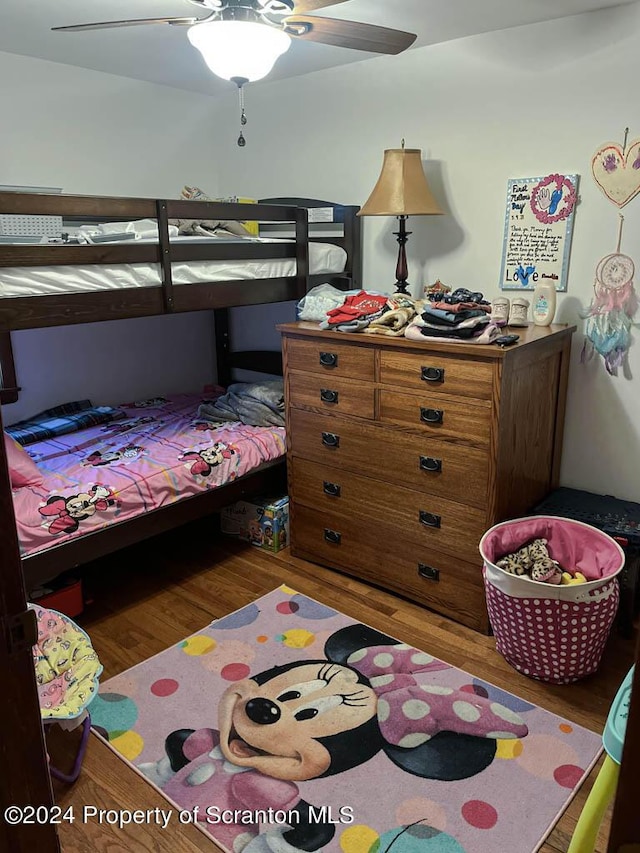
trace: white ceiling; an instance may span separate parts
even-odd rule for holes
[[[223,94],[230,85],[208,72],[198,51],[188,43],[186,28],[161,25],[68,33],[51,33],[50,27],[99,21],[162,16],[202,16],[202,12],[187,0],[81,0],[37,0],[0,0],[0,51],[25,55],[207,94]],[[392,27],[416,33],[418,37],[412,49],[484,32],[500,30],[629,3],[636,0],[349,0],[336,7],[329,7],[316,14]],[[367,59],[376,54],[294,40],[288,53],[280,59],[267,79],[274,80]]]

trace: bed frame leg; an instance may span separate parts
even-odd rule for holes
[[[226,388],[231,382],[230,347],[229,310],[226,308],[214,309],[214,319],[217,373],[217,383]]]

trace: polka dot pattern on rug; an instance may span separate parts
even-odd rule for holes
[[[370,827],[365,825],[353,825],[344,830],[340,837],[340,847],[343,853],[369,853],[379,841],[378,833]]]
[[[110,739],[115,736],[132,728],[138,719],[138,708],[135,702],[129,697],[113,692],[104,692],[98,694],[91,703],[90,710],[92,724],[105,730]]]
[[[485,801],[479,800],[470,800],[463,804],[461,811],[464,820],[470,825],[478,829],[488,830],[493,828],[496,824],[498,820],[498,813],[495,807]]]
[[[312,644],[316,638],[314,634],[304,629],[299,629],[293,628],[284,632],[275,638],[289,648],[298,649],[306,648]]]
[[[520,739],[498,739],[496,742],[496,758],[509,760],[517,758],[522,754],[523,744]]]
[[[417,797],[406,800],[399,805],[396,810],[395,817],[398,823],[406,826],[418,822],[425,822],[430,826],[442,832],[447,828],[447,813],[445,807],[441,804],[429,799],[421,797]]]
[[[196,635],[183,641],[180,646],[184,653],[193,656],[205,655],[214,650],[217,644],[213,638],[205,635]]]
[[[583,769],[575,765],[562,765],[556,768],[553,775],[555,781],[561,786],[565,788],[572,789],[578,785],[585,772]]]
[[[291,615],[295,614],[302,619],[319,620],[330,618],[336,615],[336,611],[329,607],[297,593],[287,600],[278,602],[275,608],[276,612],[282,615]]]
[[[558,781],[558,777],[565,779],[570,771],[565,771],[561,768],[570,767],[577,767],[578,756],[573,746],[560,737],[546,734],[531,733],[522,741],[523,751],[517,759],[517,764],[531,775],[539,779]],[[580,777],[584,771],[580,770]]]
[[[127,731],[114,738],[109,738],[109,741],[118,752],[125,758],[132,761],[138,757],[142,753],[144,746],[143,738],[136,732],[132,731]]]
[[[466,692],[470,692],[482,697],[487,698],[515,712],[520,714],[527,711],[534,710],[536,706],[514,695],[491,684],[489,684],[479,679],[473,679],[472,683],[464,686],[460,689]]]
[[[226,665],[221,669],[220,674],[222,678],[228,681],[239,681],[246,678],[250,675],[250,668],[248,665],[241,663],[231,663]]]
[[[229,615],[217,620],[213,623],[216,629],[234,629],[246,626],[255,622],[261,612],[255,603],[251,603],[243,608]]]
[[[227,666],[242,665],[242,672],[247,671],[256,654],[256,650],[253,644],[234,639],[228,639],[218,644],[214,651],[207,655],[200,658],[201,665],[208,671],[221,674]],[[240,678],[247,677],[243,674]]]
[[[369,853],[380,853],[391,850],[395,853],[465,853],[465,850],[457,840],[450,835],[424,822],[418,822],[406,826],[402,826],[386,832],[380,836],[378,843],[370,849]]]
[[[167,678],[163,679],[160,679],[154,682],[150,687],[150,691],[154,696],[161,697],[166,697],[175,693],[179,687],[179,683],[174,679]]]

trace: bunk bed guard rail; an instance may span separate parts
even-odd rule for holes
[[[250,240],[186,242],[170,241],[168,223],[173,219],[245,221],[247,214],[246,204],[163,199],[125,198],[29,193],[0,192],[0,214],[61,216],[66,227],[87,223],[152,219],[158,223],[158,242],[130,242],[92,245],[42,244],[0,244],[0,268],[49,267],[64,265],[158,264],[161,272],[160,285],[147,287],[0,298],[0,329],[11,330],[158,314],[283,301],[301,298],[308,288],[309,274],[308,243],[308,212],[305,207],[279,204],[257,204],[251,206],[251,218],[262,223],[281,223],[293,226],[296,238],[292,241],[255,242]],[[174,262],[278,259],[295,258],[295,275],[266,278],[239,279],[196,283],[175,288],[171,270]]]

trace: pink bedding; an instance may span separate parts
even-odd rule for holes
[[[43,476],[42,484],[21,487],[12,492],[22,555],[30,554],[67,540],[219,486],[249,472],[263,463],[283,455],[285,451],[285,430],[280,427],[256,427],[235,423],[196,422],[199,404],[215,395],[181,394],[123,405],[128,418],[33,444],[27,447]]]

